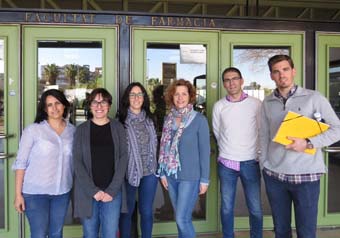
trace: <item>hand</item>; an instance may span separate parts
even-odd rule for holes
[[[104,195],[101,200],[103,202],[109,202],[113,200],[113,197],[107,193],[104,192]]]
[[[292,141],[292,143],[288,145],[287,144],[285,148],[288,149],[293,150],[299,152],[304,152],[304,151],[307,147],[307,142],[306,140],[302,138],[290,137],[288,135],[287,139]]]
[[[168,183],[166,177],[162,177],[161,179],[161,183],[166,190],[168,190]]]
[[[103,191],[99,191],[92,197],[97,201],[101,201],[103,198],[105,193]]]
[[[206,184],[200,184],[200,188],[199,195],[201,195],[206,193],[208,189],[208,185]]]
[[[15,197],[14,206],[16,210],[20,213],[24,212],[25,210],[25,202],[23,197],[20,193],[20,195],[18,195]]]

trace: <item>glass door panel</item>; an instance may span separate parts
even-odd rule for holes
[[[262,101],[265,97],[271,94],[276,87],[274,81],[270,77],[269,70],[267,64],[268,58],[277,54],[285,54],[290,55],[290,49],[286,47],[266,47],[258,46],[260,47],[252,46],[233,46],[233,66],[237,67],[241,72],[244,79],[243,91],[250,95],[259,99]],[[235,216],[242,217],[248,217],[248,212],[244,192],[240,181],[238,181],[237,188],[235,210]],[[261,194],[263,213],[265,215],[271,215],[270,206],[266,195],[263,177],[261,179]]]
[[[188,80],[196,86],[197,90],[197,103],[193,106],[196,108],[194,109],[206,114],[206,47],[203,45],[191,45],[169,44],[158,44],[148,43],[147,46],[146,58],[147,62],[147,71],[146,80],[148,93],[151,97],[151,109],[155,116],[156,128],[159,141],[160,139],[164,120],[167,110],[163,96],[167,87],[173,80],[182,78]],[[174,215],[168,193],[159,182],[154,204],[154,209],[153,213],[155,218],[155,222],[173,221]],[[206,220],[206,195],[204,195],[199,197],[194,210],[193,215],[194,220]],[[183,48],[188,48],[186,47],[201,50],[202,61],[183,59]]]
[[[340,192],[338,188],[340,187],[340,151],[338,152],[328,154],[328,181],[327,185],[328,189],[327,200],[327,214],[336,213],[340,214]],[[329,100],[333,108],[340,118],[340,47],[329,47],[329,84],[328,88],[329,94]],[[338,147],[340,146],[340,141],[331,146]]]
[[[69,120],[71,123],[77,126],[88,119],[92,116],[87,103],[87,98],[93,89],[99,87],[103,87],[102,68],[102,42],[70,41],[38,41],[38,99],[43,92],[49,89],[58,89],[64,92],[71,105],[70,109]],[[70,205],[65,222],[67,225],[80,224],[79,220],[72,217],[72,208]]]
[[[0,135],[5,134],[4,127],[4,106],[5,108],[4,101],[4,49],[4,40],[0,39]],[[5,199],[4,201],[5,195],[5,170],[4,166],[5,164],[5,160],[0,160],[0,229],[4,229],[5,227]],[[2,138],[0,141],[0,153],[4,153],[4,142],[5,142]]]
[[[318,53],[317,62],[317,84],[318,90],[328,98],[336,114],[340,117],[340,40],[340,35],[321,33],[317,33],[317,55]],[[340,181],[340,165],[339,161],[340,155],[340,143],[338,142],[329,147],[325,148],[326,154],[325,158],[328,168],[328,172],[321,181],[324,188],[320,196],[320,204],[319,208],[321,211],[321,215],[319,211],[319,224],[334,225],[340,225],[340,207],[339,203],[340,195],[339,191]]]
[[[232,32],[228,33],[222,33],[221,40],[221,69],[223,71],[227,67],[233,66],[239,68],[245,81],[243,86],[243,90],[250,95],[262,100],[276,88],[275,83],[271,80],[267,62],[270,57],[276,54],[288,54],[293,58],[297,69],[297,75],[295,79],[296,84],[302,85],[303,68],[302,64],[303,34],[275,33]],[[245,200],[243,189],[240,181],[238,181],[237,188],[235,210],[235,214],[236,218],[235,227],[241,229],[249,229],[248,212]],[[264,228],[272,228],[271,212],[269,203],[267,199],[263,178],[261,181],[261,194],[264,217]],[[221,85],[220,90],[220,95],[226,95],[225,89]]]
[[[103,87],[102,66],[102,42],[66,41],[38,41],[38,99],[45,90],[53,88],[62,90],[66,96],[71,105],[71,107],[69,119],[72,124],[78,125],[92,117],[87,104],[87,98],[93,89],[99,87]]]
[[[19,104],[19,94],[18,90],[19,80],[19,51],[18,47],[19,41],[19,27],[15,26],[0,26],[0,237],[17,237],[20,231],[19,227],[18,218],[19,217],[13,206],[14,194],[14,174],[11,169],[11,165],[14,159],[18,144],[19,120],[18,110]]]
[[[271,80],[268,67],[267,62],[270,57],[277,54],[285,54],[290,55],[290,47],[279,47],[247,46],[239,46],[235,45],[233,48],[233,65],[239,69],[243,75],[244,81],[243,89],[246,93],[259,99],[262,101],[264,97],[270,94],[276,88],[274,80]]]
[[[210,122],[212,107],[213,103],[217,100],[218,66],[218,32],[170,30],[160,29],[156,30],[148,29],[133,29],[132,42],[132,80],[140,82],[146,86],[153,102],[152,109],[155,115],[157,122],[157,133],[160,138],[163,122],[163,118],[166,113],[165,104],[162,97],[165,89],[174,79],[183,78],[192,82],[197,87],[197,102],[194,108],[207,116]],[[216,147],[212,137],[211,170],[211,179],[209,187],[208,194],[199,198],[193,213],[194,226],[197,232],[214,232],[218,230],[217,217],[218,210],[217,201],[216,165],[215,158]],[[154,205],[154,217],[155,221],[154,226],[153,235],[177,234],[177,229],[174,221],[173,210],[167,192],[163,190],[159,183]],[[190,58],[194,53],[198,53],[195,56]]]
[[[62,90],[71,104],[71,109],[68,120],[76,126],[92,117],[87,104],[87,97],[95,87],[104,87],[113,95],[113,101],[109,116],[113,117],[116,111],[118,98],[116,89],[117,81],[117,28],[68,27],[55,27],[25,26],[23,30],[24,38],[24,69],[23,73],[24,79],[23,90],[24,104],[23,108],[24,114],[24,125],[26,126],[33,122],[39,97],[44,91],[53,88]],[[80,237],[82,233],[79,220],[72,217],[72,206],[70,204],[65,223],[64,237]]]

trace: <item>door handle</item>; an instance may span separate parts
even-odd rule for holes
[[[0,139],[6,139],[11,138],[15,136],[15,134],[8,134],[0,133]]]
[[[340,147],[324,147],[322,150],[325,152],[332,153],[336,153],[340,152]]]
[[[0,160],[4,160],[9,158],[15,156],[15,154],[12,154],[0,153]]]

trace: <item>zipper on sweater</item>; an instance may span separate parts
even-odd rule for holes
[[[282,98],[281,102],[283,103],[283,109],[285,112],[286,108],[286,103],[288,99],[289,98]]]

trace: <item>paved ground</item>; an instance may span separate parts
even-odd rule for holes
[[[317,237],[320,238],[340,238],[340,227],[336,228],[326,228],[318,229],[317,233]],[[248,230],[243,232],[236,232],[235,237],[236,238],[250,238]],[[222,235],[220,234],[213,234],[215,235],[209,234],[205,234],[207,235],[201,235],[197,237],[202,238],[222,238]],[[271,231],[264,231],[263,238],[273,238],[275,237],[273,232]],[[162,238],[170,238],[170,236],[168,237],[159,237]],[[296,234],[295,233],[293,237],[296,238]],[[173,236],[171,238],[175,237],[177,236]]]

